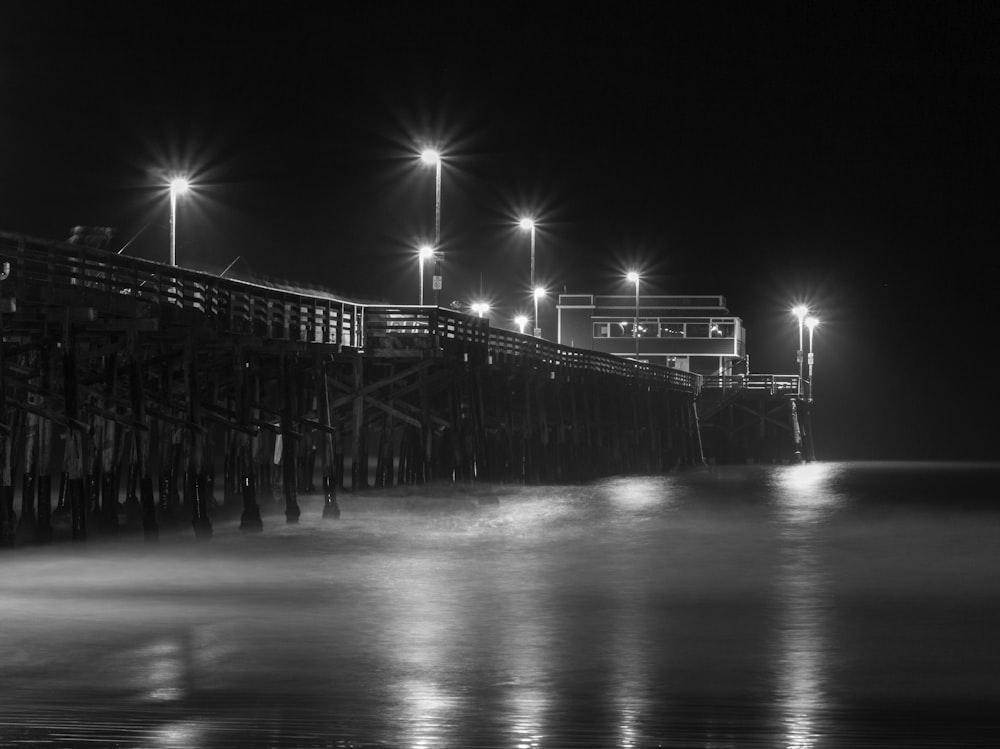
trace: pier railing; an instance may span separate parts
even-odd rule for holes
[[[204,273],[80,245],[38,239],[0,232],[0,259],[10,266],[10,277],[0,289],[0,294],[24,305],[92,308],[108,314],[134,318],[154,317],[169,320],[197,312],[199,322],[223,331],[309,343],[322,343],[361,348],[363,306],[317,293],[307,294]]]
[[[717,376],[705,376],[702,381],[702,390],[741,390],[766,391],[773,395],[782,394],[797,393],[799,388],[799,379],[798,375],[756,374],[749,375],[739,374],[740,375]]]
[[[574,348],[524,334],[491,327],[488,320],[444,308],[411,306],[368,306],[365,311],[364,337],[368,348],[377,356],[395,356],[404,355],[416,349],[469,356],[484,352],[491,358],[499,357],[518,358],[536,367],[548,367],[553,374],[583,372],[638,378],[696,394],[701,387],[701,375],[599,352]]]
[[[55,307],[92,309],[95,315],[154,319],[168,323],[185,321],[225,332],[304,343],[322,343],[368,351],[377,356],[412,356],[416,351],[471,357],[515,357],[534,367],[549,367],[552,373],[586,372],[636,378],[697,394],[701,387],[701,375],[594,351],[577,349],[512,331],[492,328],[486,319],[439,307],[373,305],[343,301],[319,292],[305,293],[227,278],[90,247],[0,232],[0,260],[9,264],[11,273],[0,294],[27,308]]]

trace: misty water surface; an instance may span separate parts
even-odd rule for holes
[[[1000,503],[994,500],[1000,469],[989,465],[816,463],[796,466],[746,466],[658,477],[630,477],[566,487],[459,487],[341,497],[342,520],[322,521],[319,498],[304,497],[301,523],[287,526],[278,509],[266,515],[263,535],[242,535],[235,521],[216,521],[213,541],[197,543],[187,528],[165,533],[158,547],[132,537],[7,550],[0,553],[0,746],[233,747],[893,747],[1000,745]]]

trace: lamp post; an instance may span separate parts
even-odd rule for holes
[[[427,259],[434,257],[434,249],[429,245],[425,244],[418,247],[419,269],[419,302],[420,306],[424,306],[424,266]]]
[[[530,232],[530,269],[529,284],[530,288],[535,289],[535,221],[529,217],[524,217],[519,220],[519,225],[521,229],[526,230]]]
[[[533,333],[535,338],[540,338],[542,333],[538,318],[538,305],[539,299],[543,298],[546,294],[546,290],[540,286],[533,289],[534,313],[533,325],[534,325]]]
[[[527,316],[523,315],[519,315],[515,317],[514,322],[518,327],[519,333],[524,334],[525,329],[528,322]]]
[[[634,283],[635,287],[635,307],[634,330],[633,330],[635,341],[635,358],[638,359],[639,355],[639,292],[640,276],[638,272],[634,271],[629,271],[626,277],[628,281]]]
[[[797,392],[798,396],[802,397],[802,381],[804,376],[803,367],[804,363],[803,348],[803,331],[804,321],[809,312],[807,307],[803,305],[798,305],[792,309],[792,314],[798,319],[798,346],[796,358],[799,370],[798,374],[799,378]]]
[[[177,197],[188,192],[189,184],[186,179],[179,177],[170,181],[170,240],[169,263],[172,266],[176,265],[176,217]]]
[[[812,395],[813,391],[813,366],[814,362],[813,341],[813,336],[814,330],[819,324],[819,320],[813,316],[808,316],[804,321],[809,333],[808,368],[808,385],[807,400],[811,403],[813,399]]]
[[[441,177],[442,161],[440,152],[432,148],[426,148],[421,153],[421,159],[424,164],[435,167],[436,176],[435,183],[435,223],[434,246],[436,250],[432,281],[432,285],[435,293],[435,306],[439,306],[442,281],[440,262],[440,232],[441,210]]]

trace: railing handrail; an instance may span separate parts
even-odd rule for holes
[[[739,375],[709,376],[704,376],[702,385],[703,389],[723,389],[768,390],[773,392],[798,391],[799,381],[798,375],[791,374],[737,374]]]
[[[216,275],[82,245],[0,232],[0,258],[10,259],[14,277],[8,281],[17,293],[42,295],[59,294],[59,299],[93,307],[98,299],[110,308],[123,305],[131,314],[161,306],[191,310],[207,315],[224,330],[257,332],[269,336],[307,342],[323,342],[362,349],[397,334],[397,342],[407,346],[414,340],[424,340],[424,347],[468,347],[485,355],[519,357],[534,366],[550,366],[553,372],[585,371],[627,377],[663,384],[697,394],[701,387],[701,375],[591,350],[578,349],[520,333],[491,327],[488,320],[446,308],[409,305],[385,305],[343,301],[322,291],[296,291]]]
[[[136,269],[154,276],[158,275],[179,280],[189,279],[197,283],[210,283],[228,287],[254,289],[287,297],[297,297],[320,298],[361,307],[365,303],[343,300],[319,289],[304,291],[296,291],[279,286],[267,285],[241,279],[223,277],[204,271],[199,271],[84,245],[54,240],[42,239],[0,231],[0,257],[5,255],[5,242],[13,242],[17,248],[31,245],[66,253],[65,263],[70,266],[87,264],[87,259],[92,259],[95,267],[116,269],[121,268]]]
[[[582,370],[619,376],[634,377],[665,383],[692,392],[699,392],[701,384],[701,375],[682,370],[625,358],[598,351],[579,349],[521,333],[491,327],[488,320],[445,308],[398,305],[394,306],[368,305],[366,309],[366,336],[383,337],[393,328],[407,331],[409,335],[430,337],[437,336],[443,346],[449,342],[486,344],[489,356],[506,356],[521,357],[538,365],[546,365],[563,372]]]
[[[279,338],[360,347],[364,304],[342,300],[321,291],[297,291],[225,277],[87,246],[0,232],[0,257],[10,260],[13,278],[7,281],[19,295],[27,295],[30,286],[39,298],[57,296],[62,302],[94,307],[99,299],[110,307],[137,315],[143,310],[158,306],[202,312],[224,329],[239,332],[254,332]]]

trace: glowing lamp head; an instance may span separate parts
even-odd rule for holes
[[[170,181],[170,192],[175,196],[185,194],[189,188],[189,183],[186,179],[178,177]]]
[[[533,219],[529,217],[524,217],[519,220],[519,225],[521,229],[526,230],[531,230],[535,227],[535,223]]]
[[[434,250],[432,246],[425,244],[418,247],[419,258],[423,260],[431,259],[434,255]]]
[[[426,148],[421,152],[420,157],[424,164],[431,166],[435,166],[440,163],[441,159],[440,152],[432,148]]]
[[[528,318],[524,315],[517,315],[514,320],[515,323],[518,327],[520,332],[523,333],[528,322]]]
[[[800,324],[808,314],[809,311],[807,307],[803,305],[799,305],[792,308],[792,314],[799,320]]]
[[[805,317],[804,323],[811,333],[816,326],[819,326],[819,319],[813,316]]]
[[[631,283],[638,284],[640,280],[639,274],[635,271],[629,271],[626,276],[627,281]]]
[[[540,299],[546,296],[546,290],[542,287],[538,286],[533,289],[533,295],[535,299]]]

